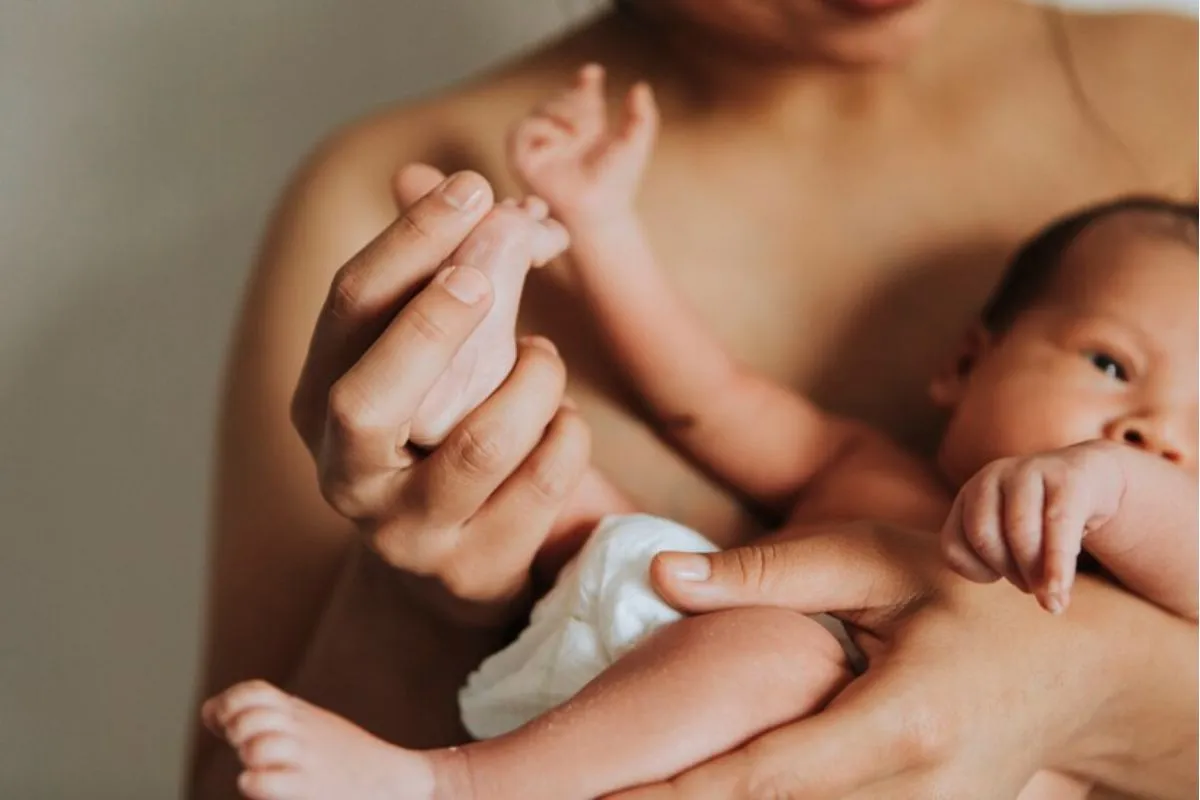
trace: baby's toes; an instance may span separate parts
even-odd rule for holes
[[[534,267],[541,267],[563,253],[568,247],[570,242],[568,232],[560,223],[553,219],[546,219],[537,224],[537,230],[533,239],[531,251],[531,261]]]
[[[225,728],[225,737],[232,746],[239,749],[255,738],[270,733],[287,734],[294,730],[294,720],[289,712],[280,708],[264,706],[247,709],[229,721]]]
[[[238,755],[245,768],[253,770],[261,770],[291,768],[297,767],[301,759],[301,744],[298,738],[291,732],[276,731],[272,730],[251,737],[238,747]]]
[[[549,214],[549,207],[546,201],[536,195],[528,195],[521,201],[521,208],[533,219],[539,221],[545,220]]]
[[[269,768],[265,769],[247,769],[238,776],[238,787],[242,795],[251,800],[298,800],[307,796],[306,790],[308,782],[302,774],[291,768]]]
[[[259,680],[241,682],[204,702],[201,712],[204,722],[215,734],[224,735],[226,727],[232,720],[251,708],[261,707],[286,706],[287,696],[269,683]]]

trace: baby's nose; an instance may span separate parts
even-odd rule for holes
[[[1119,420],[1111,426],[1107,432],[1107,436],[1110,440],[1123,443],[1160,456],[1173,463],[1182,464],[1191,458],[1191,448],[1186,447],[1180,436],[1160,420],[1146,416],[1130,417]]]

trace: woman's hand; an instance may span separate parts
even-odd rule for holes
[[[293,422],[316,461],[322,493],[335,509],[356,523],[372,548],[392,567],[423,579],[413,583],[436,590],[426,594],[454,613],[486,611],[486,618],[503,617],[526,588],[531,561],[588,460],[587,428],[577,416],[559,406],[566,378],[562,364],[550,342],[532,337],[522,342],[514,371],[493,396],[466,418],[434,452],[423,458],[406,446],[409,422],[424,397],[490,307],[490,285],[482,273],[466,266],[439,268],[492,206],[492,191],[482,176],[464,171],[444,180],[430,167],[410,167],[407,179],[435,184],[392,225],[337,273],[319,318],[292,406]]]
[[[1066,617],[1051,617],[1007,584],[974,585],[942,567],[936,537],[860,522],[708,556],[668,554],[659,557],[652,572],[660,593],[683,610],[698,612],[766,603],[808,613],[830,611],[847,623],[871,664],[824,712],[762,736],[743,747],[659,785],[620,794],[621,800],[782,797],[812,799],[1014,798],[1036,770],[1047,765],[1106,775],[1105,761],[1115,755],[1136,770],[1136,745],[1129,744],[1141,722],[1188,698],[1172,697],[1160,707],[1135,709],[1142,717],[1121,716],[1135,703],[1121,696],[1138,680],[1149,680],[1150,643],[1129,643],[1131,614],[1173,627],[1169,636],[1173,668],[1186,670],[1195,638],[1173,620],[1115,589],[1085,579],[1079,584],[1080,601]],[[1146,791],[1170,794],[1188,783],[1184,758],[1168,778],[1147,777]],[[1115,783],[1130,777],[1112,774]]]

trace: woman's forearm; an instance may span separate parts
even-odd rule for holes
[[[1093,718],[1080,721],[1083,727],[1072,748],[1057,765],[1095,782],[1140,798],[1193,798],[1197,796],[1197,626],[1134,598],[1116,587],[1096,581],[1082,581],[1068,619],[1094,630],[1099,657],[1091,662],[1112,688],[1099,701]]]
[[[506,632],[501,629],[453,624],[415,600],[406,577],[384,564],[359,545],[351,551],[304,656],[285,689],[347,718],[389,742],[420,748],[447,746],[465,741],[457,710],[457,692],[471,669],[506,642]],[[209,749],[196,768],[190,795],[195,800],[222,800],[239,797],[234,784],[239,767],[235,753],[223,746]]]

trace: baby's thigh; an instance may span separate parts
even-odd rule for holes
[[[703,698],[704,706],[714,719],[728,724],[744,717],[751,728],[776,725],[812,712],[823,706],[854,677],[849,661],[837,639],[820,624],[804,615],[778,608],[748,608],[715,612],[686,618],[660,630],[613,667],[625,671],[657,670],[669,665],[672,673],[680,676],[680,689]]]

